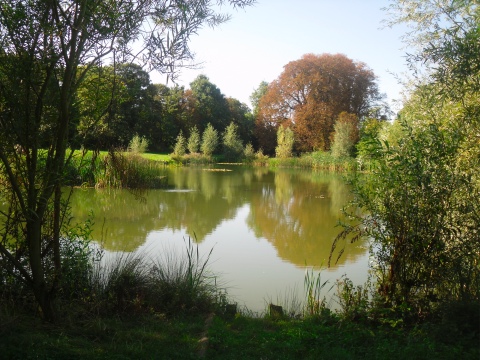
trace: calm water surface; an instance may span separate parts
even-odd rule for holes
[[[109,253],[120,252],[142,251],[152,256],[161,256],[167,252],[182,250],[189,236],[199,244],[199,251],[206,256],[213,247],[209,269],[225,283],[229,294],[241,305],[245,305],[252,311],[264,311],[267,302],[282,299],[292,292],[297,292],[302,299],[305,269],[313,267],[317,271],[321,270],[322,281],[327,280],[332,284],[345,273],[356,283],[361,284],[366,280],[368,255],[364,242],[349,245],[337,265],[329,269],[325,269],[333,240],[340,230],[336,225],[341,215],[341,209],[349,199],[349,191],[341,175],[300,170],[284,169],[273,171],[268,169],[218,165],[228,171],[211,171],[200,168],[186,168],[164,169],[168,179],[168,190],[153,190],[137,195],[125,190],[75,190],[72,199],[73,217],[80,221],[88,216],[89,211],[93,211],[95,218],[93,236],[95,240],[101,242]]]

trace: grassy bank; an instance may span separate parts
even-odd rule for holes
[[[105,318],[97,317],[77,320],[53,326],[43,324],[36,319],[18,316],[9,319],[8,323],[3,322],[0,332],[0,353],[4,359],[193,359],[203,358],[212,359],[419,359],[478,359],[480,355],[478,342],[459,339],[452,340],[438,338],[438,330],[427,325],[410,329],[397,329],[389,327],[379,327],[344,321],[334,316],[308,318],[303,320],[255,318],[238,315],[230,319],[216,315],[210,325],[206,314],[169,317],[159,315],[122,318],[118,317]]]
[[[312,153],[304,154],[299,157],[295,157],[283,159],[279,158],[271,158],[265,163],[270,167],[290,167],[309,168],[319,170],[342,171],[354,171],[357,167],[356,159],[350,158],[336,158],[328,152],[314,152]]]
[[[168,155],[144,153],[118,152],[113,153],[105,152],[95,153],[91,151],[83,152],[77,151],[73,156],[71,160],[67,165],[65,169],[65,174],[68,185],[104,188],[104,187],[125,188],[159,188],[164,185],[165,179],[162,175],[162,171],[166,165],[172,163],[172,159]]]
[[[200,154],[191,154],[180,157],[173,157],[167,154],[121,152],[115,153],[103,152],[95,153],[91,151],[83,152],[77,151],[66,167],[65,174],[68,185],[102,188],[106,187],[123,188],[161,188],[166,180],[162,175],[165,166],[172,165],[205,165],[222,161],[222,156],[206,157]],[[358,167],[354,158],[336,158],[327,152],[314,152],[297,157],[287,158],[269,158],[261,154],[248,160],[244,160],[244,164],[274,168],[286,167],[293,168],[309,168],[318,170],[341,171],[353,171]]]
[[[477,304],[457,304],[427,321],[404,322],[392,309],[370,306],[362,291],[349,286],[339,288],[338,299],[341,310],[336,314],[326,308],[319,291],[324,286],[318,277],[307,272],[305,280],[305,303],[288,301],[292,308],[285,307],[286,316],[275,308],[260,317],[244,309],[237,313],[214,275],[207,271],[211,253],[200,255],[197,245],[187,240],[184,253],[164,253],[162,258],[152,259],[146,253],[131,253],[103,262],[97,251],[86,243],[71,241],[63,245],[63,274],[57,290],[57,321],[52,324],[43,322],[28,287],[11,273],[0,271],[0,281],[5,285],[0,288],[0,358],[5,359],[290,359],[427,359],[478,359],[480,354]]]
[[[259,152],[245,159],[242,159],[242,162],[247,165],[260,166],[274,168],[284,167],[295,168],[309,168],[318,170],[341,171],[351,171],[356,170],[358,165],[356,159],[348,157],[340,158],[333,157],[330,152],[318,152],[308,153],[297,157],[283,158],[271,158]],[[206,157],[200,154],[189,154],[184,156],[169,158],[168,155],[158,155],[158,159],[152,154],[142,154],[143,157],[158,161],[165,161],[169,163],[201,165],[212,163],[223,162],[224,160],[222,155],[211,157]]]

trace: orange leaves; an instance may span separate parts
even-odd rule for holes
[[[310,151],[318,149],[326,150],[330,149],[330,142],[334,129],[334,124],[340,113],[344,112],[356,115],[358,119],[366,115],[370,107],[380,98],[374,73],[363,63],[354,61],[341,54],[324,54],[320,55],[306,54],[301,59],[288,63],[278,78],[270,84],[267,92],[260,101],[256,127],[259,146],[266,150],[270,148],[271,144],[263,143],[264,133],[269,129],[276,130],[280,124],[291,121],[297,142],[296,149],[303,151]]]

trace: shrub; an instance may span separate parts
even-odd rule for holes
[[[191,130],[191,132],[188,141],[187,147],[189,151],[191,154],[198,153],[200,146],[200,135],[198,130],[196,126],[194,126]]]
[[[237,161],[240,159],[243,152],[243,146],[237,131],[238,126],[231,122],[229,126],[225,130],[223,137],[223,147],[224,159],[227,161]]]
[[[218,145],[218,134],[217,130],[213,128],[213,126],[209,123],[203,133],[202,139],[201,150],[204,156],[211,156],[215,151]]]
[[[384,305],[398,312],[402,318],[418,319],[427,316],[438,304],[455,301],[478,301],[480,276],[478,265],[478,255],[480,251],[478,232],[473,224],[479,224],[479,189],[477,184],[471,181],[470,174],[457,168],[457,157],[461,148],[461,134],[441,128],[433,122],[411,126],[402,121],[406,136],[397,147],[391,148],[386,144],[378,150],[373,174],[356,178],[354,185],[356,206],[365,209],[364,215],[356,216],[360,224],[356,227],[347,227],[344,233],[336,239],[335,244],[348,233],[353,231],[370,239],[375,260],[373,271],[377,278],[378,292]]]
[[[136,153],[142,153],[146,152],[147,149],[149,144],[148,140],[144,137],[140,137],[137,133],[132,139],[129,144],[128,149],[129,152]]]
[[[245,147],[244,152],[244,156],[246,161],[248,162],[252,162],[255,158],[255,152],[253,147],[251,143],[248,143]]]
[[[355,115],[342,112],[336,122],[334,126],[334,134],[333,143],[331,148],[332,156],[335,158],[354,157],[355,153],[355,145],[358,140],[358,132],[357,125],[358,121]]]
[[[184,136],[182,131],[180,131],[180,132],[176,139],[176,145],[175,143],[173,154],[178,157],[185,155],[186,151],[186,140]]]
[[[263,152],[264,151],[260,148],[255,154],[254,164],[258,166],[264,166],[268,165],[268,159],[269,159],[268,155],[264,155]]]
[[[293,131],[289,128],[284,128],[283,126],[279,126],[277,133],[277,146],[275,150],[276,156],[278,158],[287,158],[292,157],[292,153],[294,142],[294,135]]]

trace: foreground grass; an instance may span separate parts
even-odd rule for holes
[[[42,324],[38,320],[29,318],[16,318],[8,325],[3,324],[0,333],[0,359],[88,359],[92,360],[101,359],[196,359],[198,351],[198,340],[204,326],[204,317],[194,317],[169,319],[159,316],[152,316],[132,319],[114,319],[97,318],[72,322],[67,324],[51,325]]]
[[[303,320],[255,318],[238,315],[230,320],[216,315],[207,330],[205,324],[206,315],[169,318],[162,316],[142,316],[137,317],[105,319],[101,318],[72,321],[55,326],[42,324],[36,319],[16,318],[0,327],[0,357],[8,359],[196,359],[202,356],[200,340],[207,333],[208,343],[204,358],[209,359],[426,359],[478,359],[480,355],[478,341],[441,341],[435,338],[427,326],[408,330],[373,326],[342,321],[338,318],[308,318]]]
[[[232,322],[227,322],[219,318],[215,319],[210,329],[210,342],[207,358],[218,359],[355,359],[478,359],[480,354],[477,342],[450,344],[444,343],[431,337],[427,329],[402,330],[385,327],[375,327],[332,319],[310,318],[303,320],[294,320],[274,321],[266,319],[256,319],[237,317]]]

